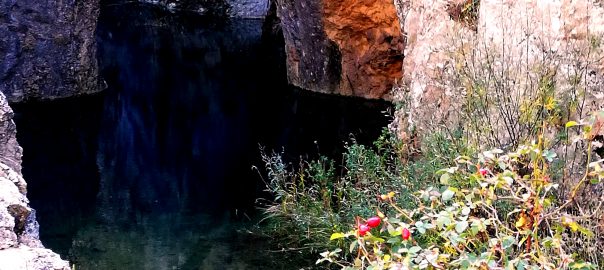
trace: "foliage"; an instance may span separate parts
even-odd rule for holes
[[[417,88],[395,93],[401,104],[397,114],[398,136],[386,133],[372,147],[350,143],[341,164],[328,159],[300,163],[295,170],[291,164],[278,167],[286,173],[273,173],[267,186],[277,199],[264,205],[269,221],[279,225],[272,227],[274,235],[288,239],[288,247],[310,247],[313,251],[330,250],[321,254],[321,260],[345,267],[380,267],[485,268],[543,269],[604,267],[599,249],[604,243],[602,225],[604,215],[601,210],[603,185],[599,182],[601,162],[594,155],[604,156],[603,116],[596,116],[576,122],[568,120],[586,118],[587,112],[600,109],[603,81],[598,72],[604,53],[600,37],[588,32],[584,38],[560,42],[532,27],[527,13],[527,22],[517,22],[503,16],[499,32],[476,32],[463,28],[441,47],[435,45],[434,54],[449,60],[436,68],[428,81],[419,81],[434,98],[419,105]],[[451,7],[449,14],[474,31],[480,1],[469,0]],[[360,217],[369,217],[377,214],[382,217],[381,228],[372,228],[362,238],[359,227],[369,222]],[[265,156],[267,168],[273,167],[278,155]],[[396,1],[400,18],[405,17],[403,1]],[[411,240],[403,241],[404,228],[413,233]],[[273,176],[286,174],[282,181]]]
[[[341,166],[337,166],[334,160],[324,157],[309,161],[301,161],[297,164],[285,163],[279,153],[262,154],[269,181],[266,181],[267,190],[274,196],[274,201],[264,201],[261,207],[267,215],[265,229],[289,249],[298,250],[302,249],[311,252],[331,246],[328,238],[334,230],[342,230],[349,220],[358,215],[365,215],[374,212],[378,201],[372,194],[380,194],[386,190],[399,189],[402,185],[401,162],[397,155],[398,142],[387,131],[371,148],[354,142],[346,144]]]
[[[575,143],[582,140],[587,146],[587,165],[582,178],[564,195],[557,191],[561,185],[554,182],[550,173],[550,168],[557,157],[556,153],[547,147],[552,144],[541,135],[536,142],[519,146],[516,151],[507,152],[497,149],[480,153],[476,157],[460,156],[454,159],[454,165],[438,171],[440,182],[437,186],[417,189],[412,195],[416,207],[402,208],[391,193],[380,196],[383,207],[376,212],[382,219],[382,226],[366,233],[359,230],[363,226],[358,217],[354,229],[346,233],[333,233],[330,238],[342,242],[347,239],[349,246],[344,253],[341,248],[322,253],[317,263],[331,262],[345,269],[551,269],[595,269],[596,265],[582,261],[586,254],[567,242],[577,238],[595,238],[594,232],[584,226],[600,212],[601,202],[592,212],[577,211],[579,194],[588,185],[598,185],[604,176],[604,171],[601,166],[603,159],[591,162],[593,140],[599,132],[604,113],[599,113],[585,121],[566,123],[567,130],[582,127],[582,137],[576,138]],[[406,235],[409,231],[414,235],[410,238]],[[387,216],[384,212],[393,213]]]

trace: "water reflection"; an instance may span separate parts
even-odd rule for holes
[[[309,94],[286,87],[281,45],[263,39],[260,20],[239,20],[219,24],[198,21],[192,26],[188,18],[176,18],[144,8],[136,9],[104,8],[98,30],[100,66],[109,87],[102,95],[45,103],[25,104],[16,108],[20,142],[24,148],[24,174],[29,183],[31,202],[38,211],[42,241],[77,264],[78,269],[277,269],[291,269],[291,263],[271,259],[262,249],[262,242],[235,232],[245,220],[243,213],[253,218],[254,198],[261,196],[262,185],[250,166],[259,164],[258,144],[274,149],[285,147],[291,158],[319,152],[336,156],[351,132],[363,143],[376,137],[387,121],[382,112],[388,106],[384,103]]]

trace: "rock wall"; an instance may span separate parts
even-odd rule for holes
[[[370,98],[388,98],[394,81],[402,77],[402,58],[403,40],[395,7],[391,0],[276,0],[277,10],[284,36],[287,58],[288,80],[294,85],[312,91]]]
[[[437,1],[415,0],[394,0],[406,35],[403,82],[396,97],[406,105],[396,123],[404,138],[410,129],[421,134],[433,132],[435,126],[452,125],[462,126],[469,124],[460,118],[460,112],[466,109],[470,95],[480,96],[489,105],[500,103],[513,114],[506,116],[492,107],[484,106],[487,120],[497,141],[504,144],[514,139],[515,133],[501,129],[505,125],[520,128],[521,107],[534,98],[544,79],[550,81],[558,99],[552,104],[564,113],[558,121],[563,122],[584,117],[587,112],[602,108],[604,95],[601,90],[604,85],[604,67],[602,42],[604,35],[604,9],[600,1],[494,0],[455,0]],[[578,109],[567,109],[577,102],[584,104]],[[477,94],[477,90],[486,91],[486,95]]]
[[[138,0],[138,2],[159,6],[164,8],[173,12],[194,12],[200,15],[223,17],[263,19],[268,13],[270,0]],[[107,3],[116,4],[121,4],[132,3],[132,1],[118,0],[106,0]]]
[[[35,218],[35,211],[28,205],[27,192],[27,186],[21,174],[21,149],[16,140],[16,128],[12,119],[13,114],[4,95],[0,92],[0,213],[0,270],[51,269],[57,269],[66,270],[70,269],[68,262],[64,261],[56,254],[49,250],[45,249],[39,239],[38,232],[38,224]]]
[[[98,67],[96,59],[95,29],[99,10],[98,0],[70,1],[0,0],[0,89],[12,103],[32,98],[41,98],[50,99],[100,91],[98,77]]]

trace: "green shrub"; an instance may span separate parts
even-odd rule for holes
[[[412,191],[419,187],[424,187],[440,181],[436,173],[441,167],[453,166],[455,156],[470,154],[471,150],[465,148],[463,144],[454,143],[443,134],[435,134],[426,139],[422,147],[425,151],[424,155],[413,160],[409,159],[405,152],[406,146],[389,131],[385,129],[382,135],[370,146],[361,145],[354,140],[345,144],[345,149],[340,164],[326,157],[321,157],[316,160],[307,161],[303,160],[296,164],[286,163],[278,153],[263,154],[267,179],[266,184],[268,192],[273,195],[274,201],[262,201],[260,207],[266,215],[261,226],[265,234],[277,239],[283,250],[303,252],[308,256],[330,248],[342,248],[343,242],[328,241],[333,232],[347,229],[350,222],[358,217],[372,214],[385,203],[377,196],[393,190],[397,191],[397,202],[406,207],[415,207]]]
[[[356,217],[346,233],[336,232],[329,238],[345,245],[345,252],[342,247],[322,253],[317,263],[331,262],[345,269],[596,269],[597,264],[584,262],[585,258],[598,260],[598,256],[593,256],[596,250],[588,250],[590,245],[576,247],[577,239],[594,242],[596,227],[592,221],[601,218],[600,209],[602,202],[593,208],[582,208],[580,192],[599,184],[604,176],[604,171],[601,166],[604,159],[592,161],[592,146],[602,124],[604,111],[581,123],[569,122],[565,128],[572,129],[582,126],[582,137],[577,139],[585,143],[586,165],[582,178],[566,193],[557,192],[561,185],[555,182],[549,170],[558,155],[547,146],[552,145],[540,135],[536,142],[519,146],[517,150],[506,153],[498,149],[482,152],[474,157],[460,156],[451,161],[455,165],[438,170],[439,184],[431,187],[414,189],[412,208],[397,201],[393,192],[381,195],[381,199],[388,207],[381,207],[375,212],[382,221],[380,226],[368,230],[361,217]]]

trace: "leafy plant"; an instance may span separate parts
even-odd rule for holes
[[[597,265],[583,261],[587,254],[571,244],[577,238],[590,239],[596,237],[589,221],[600,209],[601,203],[589,212],[582,211],[577,201],[581,190],[585,190],[587,186],[599,184],[604,177],[604,171],[601,164],[604,159],[592,161],[592,146],[601,126],[604,113],[599,113],[581,122],[567,122],[566,129],[581,127],[581,137],[575,138],[575,144],[580,140],[586,144],[587,165],[581,179],[564,195],[557,191],[561,186],[551,178],[550,168],[558,156],[542,134],[534,143],[520,145],[515,151],[505,152],[499,149],[482,152],[474,157],[462,156],[455,158],[453,166],[438,171],[440,183],[435,186],[417,189],[413,194],[414,207],[400,207],[393,192],[379,196],[383,206],[377,211],[381,226],[368,226],[376,224],[375,217],[361,223],[362,218],[356,216],[354,228],[346,233],[338,232],[331,235],[331,241],[348,242],[346,252],[341,248],[322,253],[317,263],[330,262],[346,269],[596,269]]]

